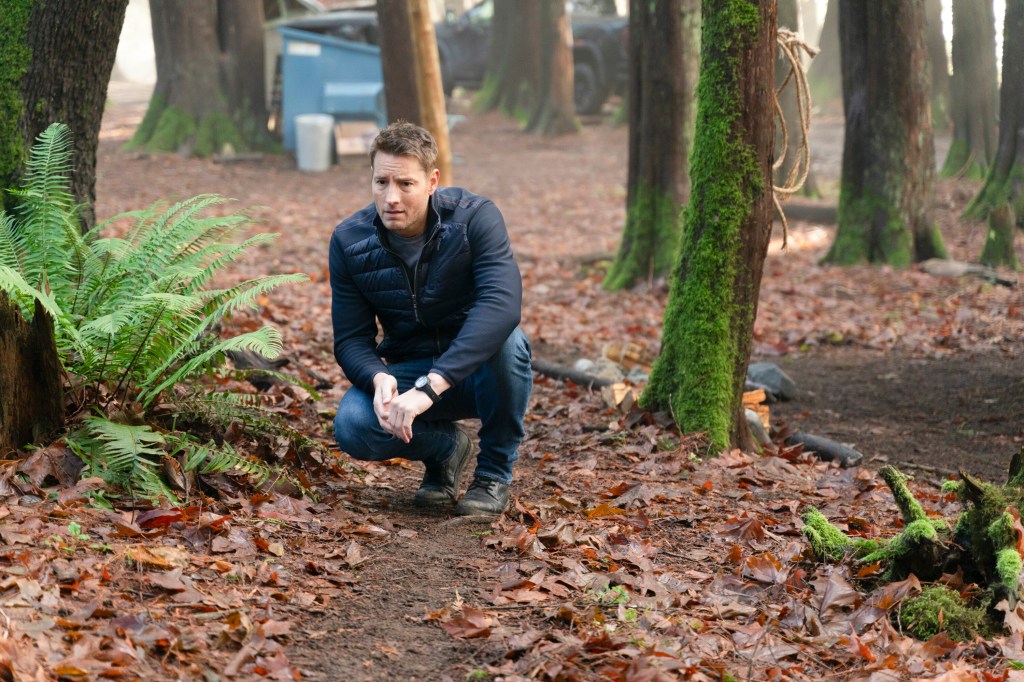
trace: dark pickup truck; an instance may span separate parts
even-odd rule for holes
[[[573,34],[574,80],[575,85],[574,98],[577,112],[583,114],[597,114],[610,94],[622,92],[627,72],[627,17],[574,11],[570,14]],[[450,94],[455,86],[480,87],[488,63],[494,6],[492,0],[482,0],[457,19],[451,16],[435,26],[445,93]]]

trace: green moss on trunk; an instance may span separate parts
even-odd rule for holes
[[[711,442],[723,449],[729,445],[732,422],[739,397],[735,388],[738,344],[737,331],[751,312],[737,305],[735,287],[743,227],[750,221],[756,200],[764,194],[765,184],[755,151],[744,139],[739,120],[744,108],[739,56],[755,42],[761,21],[757,4],[740,0],[705,1],[703,8],[702,60],[698,90],[697,130],[691,160],[692,194],[685,213],[679,269],[674,277],[665,316],[662,349],[640,403],[648,409],[668,409],[681,429],[691,432],[705,432]]]
[[[841,189],[837,218],[839,225],[835,239],[823,262],[841,265],[850,265],[869,262],[884,262],[899,268],[911,265],[913,254],[913,237],[900,215],[899,208],[886,199],[882,193],[866,189],[857,195],[847,186]]]
[[[992,209],[989,216],[989,224],[983,249],[979,260],[983,264],[993,267],[998,266],[1005,266],[1015,270],[1020,270],[1020,264],[1017,258],[1014,246],[1015,229],[1014,225],[1016,221],[1013,209],[1008,205]]]
[[[648,187],[637,187],[636,198],[628,209],[626,225],[618,254],[604,281],[605,288],[614,291],[631,287],[642,281],[650,281],[654,278],[668,273],[676,257],[679,238],[679,218],[680,206],[673,198],[658,190]]]
[[[206,157],[222,152],[227,144],[235,151],[242,151],[245,147],[242,135],[238,127],[227,113],[214,113],[205,117],[199,124],[193,154],[199,157]]]
[[[162,96],[158,94],[154,94],[151,99],[143,119],[133,135],[130,141],[125,145],[125,149],[132,150],[145,148],[147,144],[152,137],[163,114],[167,107],[166,99]]]
[[[953,177],[971,180],[980,180],[984,179],[988,169],[971,151],[968,141],[963,139],[954,139],[951,144],[940,174],[944,177]]]
[[[1019,221],[1024,215],[1024,170],[1024,165],[1015,162],[1008,173],[1004,175],[997,174],[994,168],[989,174],[982,188],[965,210],[963,215],[967,218],[980,219],[986,219],[994,209],[1008,205],[1012,207]]]
[[[19,125],[24,105],[22,98],[22,81],[33,55],[25,40],[33,4],[33,0],[7,0],[0,14],[0,72],[0,189],[16,185],[14,180],[27,155]],[[0,192],[0,208],[6,208],[6,195]]]

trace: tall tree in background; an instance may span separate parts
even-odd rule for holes
[[[157,152],[169,151],[198,156],[208,156],[228,149],[239,150],[265,147],[268,143],[264,75],[263,19],[264,11],[262,0],[176,0],[150,3],[156,61],[157,80],[148,111],[128,146]]]
[[[128,0],[102,0],[86,3],[75,0],[5,0],[0,11],[0,168],[0,191],[18,185],[24,161],[36,137],[55,121],[67,124],[74,135],[74,171],[72,175],[72,193],[82,205],[81,215],[83,232],[95,224],[95,167],[100,125],[105,103],[107,88]],[[11,198],[0,194],[0,208],[11,206]]]
[[[845,132],[836,236],[825,260],[837,264],[868,262],[907,266],[913,261],[945,256],[944,244],[932,218],[935,166],[929,102],[931,86],[925,42],[924,0],[839,0]]]
[[[564,0],[540,0],[541,64],[541,79],[537,98],[525,130],[545,135],[561,135],[579,131],[579,122],[575,114],[573,95],[573,60],[571,27]]]
[[[839,35],[840,14],[839,9],[839,0],[828,0],[823,26],[818,37],[819,54],[815,57],[808,71],[808,79],[811,90],[812,99],[816,106],[829,110],[841,110],[842,84],[841,57]]]
[[[1000,93],[1000,113],[998,145],[994,161],[981,189],[966,210],[967,217],[989,219],[989,226],[981,260],[991,264],[1017,265],[1013,250],[1014,226],[1024,229],[1024,41],[1020,38],[1024,33],[1024,0],[1006,0],[1003,35],[1002,82]]]
[[[643,0],[631,0],[629,12],[630,59],[629,64],[629,143],[626,221],[617,256],[603,283],[608,290],[624,289],[668,273],[676,260],[679,234],[680,211],[687,201],[689,190],[688,158],[692,140],[695,115],[693,93],[695,88],[700,37],[700,0],[665,0],[656,4]]]
[[[947,177],[954,176],[972,179],[983,179],[991,165],[995,154],[998,133],[996,114],[998,95],[994,13],[992,0],[953,0],[952,8],[953,30],[952,44],[951,115],[953,126],[953,137],[941,174]]]
[[[491,51],[483,85],[476,98],[476,106],[482,110],[498,110],[525,123],[541,98],[542,66],[540,39],[541,31],[540,0],[494,0],[494,9]]]
[[[376,9],[378,17],[383,78],[385,89],[386,110],[390,121],[403,120],[419,124],[422,120],[419,108],[419,90],[416,70],[410,67],[415,61],[415,50],[411,38],[412,32],[407,0],[377,0]]]
[[[437,166],[440,171],[440,182],[445,185],[452,183],[451,150],[449,140],[446,110],[438,50],[434,28],[429,11],[428,0],[409,0],[409,20],[415,57],[413,66],[418,84],[419,111],[422,118],[421,125],[433,134],[438,148]]]
[[[774,116],[773,91],[776,39],[776,3],[772,0],[703,0],[702,12],[701,62],[696,126],[691,174],[691,197],[686,209],[680,255],[665,314],[661,352],[640,402],[648,408],[669,410],[682,430],[706,432],[715,446],[752,446],[741,402],[762,273],[770,235],[772,214],[772,153],[774,141]]]
[[[931,77],[931,112],[933,129],[946,129],[950,122],[950,77],[949,58],[942,26],[942,0],[925,0],[925,24],[926,48],[928,52]]]
[[[100,0],[86,4],[77,0],[8,0],[0,14],[0,127],[0,190],[18,186],[24,163],[35,138],[53,122],[67,123],[74,136],[72,193],[82,207],[82,230],[88,230],[94,223],[96,153],[104,102],[128,0]],[[0,294],[0,455],[51,432],[63,423],[61,367],[54,341],[52,323],[37,304],[33,321],[26,322],[6,297]],[[0,207],[10,209],[6,194]]]
[[[805,143],[801,127],[797,87],[794,76],[791,72],[792,64],[780,48],[777,54],[775,72],[775,87],[781,110],[786,132],[785,149],[782,148],[783,142],[782,126],[777,126],[775,152],[776,160],[783,159],[774,172],[774,181],[777,186],[786,185],[791,174],[800,167],[801,145]],[[799,0],[778,0],[778,25],[800,35],[805,35]],[[809,169],[799,193],[805,196],[819,197],[820,193],[814,174]]]

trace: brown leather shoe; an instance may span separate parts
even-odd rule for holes
[[[466,493],[459,502],[455,510],[456,514],[461,516],[480,515],[489,515],[496,516],[502,513],[508,505],[509,499],[509,486],[493,479],[474,477]]]

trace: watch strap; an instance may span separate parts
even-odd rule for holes
[[[440,397],[432,387],[428,377],[425,375],[416,380],[414,387],[429,396],[433,403],[437,403],[440,399]]]

